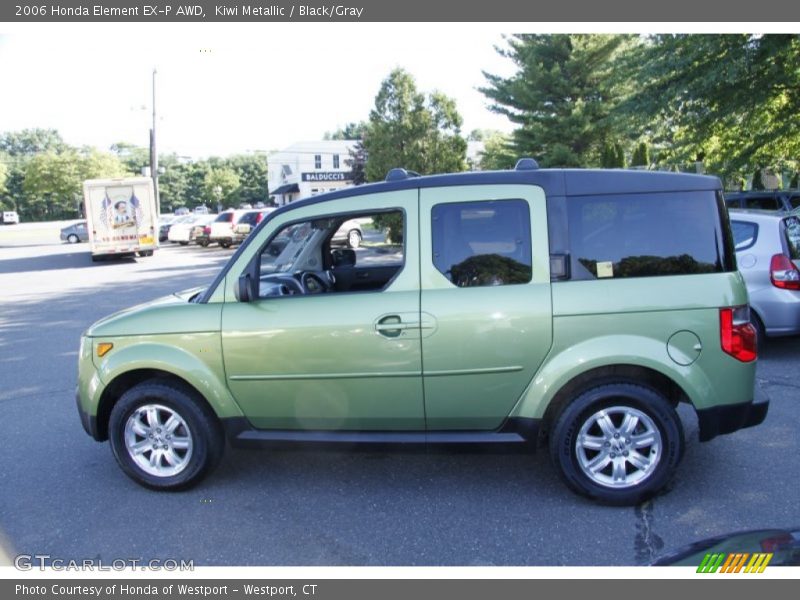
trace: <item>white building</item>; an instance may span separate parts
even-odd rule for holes
[[[268,180],[269,194],[280,207],[295,200],[346,187],[352,185],[351,169],[347,162],[350,157],[349,151],[357,144],[357,140],[323,140],[325,141],[298,142],[283,150],[271,153],[268,157]]]

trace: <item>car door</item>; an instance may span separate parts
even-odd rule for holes
[[[424,430],[424,412],[422,395],[419,303],[418,190],[369,195],[302,206],[281,215],[262,229],[230,272],[222,318],[222,342],[228,386],[253,426],[268,429],[342,430]],[[234,279],[243,272],[250,250],[265,247],[268,237],[287,238],[283,225],[339,214],[379,214],[384,210],[403,214],[405,235],[402,246],[402,262],[393,278],[380,289],[264,298],[249,302],[237,302],[233,293]],[[362,247],[355,251],[356,260],[368,263],[371,254],[380,255],[387,247],[376,242],[375,248]]]
[[[420,192],[421,284],[421,307],[423,370],[427,429],[432,430],[490,430],[499,427],[523,393],[549,350],[552,338],[552,318],[545,195],[540,187],[519,185],[425,188]]]

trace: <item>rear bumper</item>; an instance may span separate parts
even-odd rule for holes
[[[711,440],[717,436],[734,432],[746,428],[756,426],[764,421],[768,412],[769,400],[757,385],[756,387],[753,401],[741,404],[723,405],[697,411],[699,427],[699,440],[703,442]]]

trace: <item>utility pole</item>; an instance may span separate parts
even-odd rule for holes
[[[160,217],[161,209],[158,180],[158,159],[156,141],[156,123],[157,119],[156,112],[156,79],[157,71],[154,67],[152,74],[152,127],[150,131],[150,160],[151,176],[153,180],[155,198],[158,214]]]

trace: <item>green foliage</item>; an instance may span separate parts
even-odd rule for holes
[[[514,132],[512,146],[517,156],[533,156],[544,166],[586,167],[598,164],[605,141],[614,136],[609,115],[620,99],[624,87],[614,73],[615,57],[630,44],[630,36],[610,35],[543,35],[521,34],[508,37],[508,48],[497,51],[514,62],[518,72],[507,78],[484,72],[488,85],[480,90],[492,101],[491,110],[506,116],[520,127]]]
[[[501,132],[497,131],[482,131],[480,142],[483,141],[484,147],[479,156],[477,167],[481,170],[500,170],[513,168],[518,158],[519,158],[513,148],[513,141],[512,137]]]
[[[795,171],[789,183],[789,188],[796,189],[800,186],[800,172],[796,171]]]
[[[418,91],[413,76],[401,69],[394,69],[382,83],[367,125],[363,142],[368,158],[364,172],[368,181],[381,181],[392,167],[402,167],[424,174],[465,170],[466,141],[460,134],[462,119],[456,108],[455,101],[439,92],[434,92],[428,95]]]
[[[387,236],[388,241],[392,243],[402,243],[404,239],[403,226],[403,214],[396,212],[378,214],[373,217],[373,222],[376,228],[385,232]]]
[[[510,258],[497,254],[482,254],[469,257],[463,261],[450,267],[450,274],[451,280],[457,287],[465,287],[499,285],[520,284],[530,282],[532,271],[530,266]]]
[[[60,152],[49,151],[33,155],[25,162],[22,189],[24,193],[23,203],[17,203],[23,215],[36,219],[53,219],[79,216],[81,212],[83,180],[89,179],[117,177],[129,174],[119,159],[113,154],[103,153],[93,149],[78,150],[68,149]]]
[[[323,139],[326,140],[362,140],[367,128],[367,123],[363,121],[356,122],[347,123],[344,128],[340,128],[332,132],[325,132]]]
[[[27,129],[17,132],[8,132],[0,135],[0,151],[14,157],[24,157],[46,152],[58,153],[65,150],[67,146],[57,131],[52,129]]]
[[[224,208],[234,207],[238,205],[235,194],[240,188],[240,179],[236,171],[228,167],[223,166],[219,167],[212,167],[206,174],[204,180],[205,196],[216,205],[219,201]]]
[[[349,150],[349,158],[345,159],[344,163],[351,168],[350,176],[354,185],[361,185],[367,182],[366,173],[367,152],[365,147],[363,141],[359,140],[354,147]]]
[[[651,163],[649,146],[643,141],[636,146],[632,156],[631,163],[631,167],[649,167]]]
[[[615,119],[629,124],[634,135],[647,135],[666,151],[659,161],[674,164],[691,161],[703,153],[706,171],[727,175],[759,165],[777,165],[798,160],[800,152],[800,78],[800,35],[752,35],[748,34],[692,35],[659,35],[648,38],[619,62],[617,72],[627,80],[635,83],[628,98],[615,109]]]
[[[617,142],[608,142],[603,145],[600,162],[600,166],[604,168],[625,168],[625,161],[624,150],[621,144]]]

